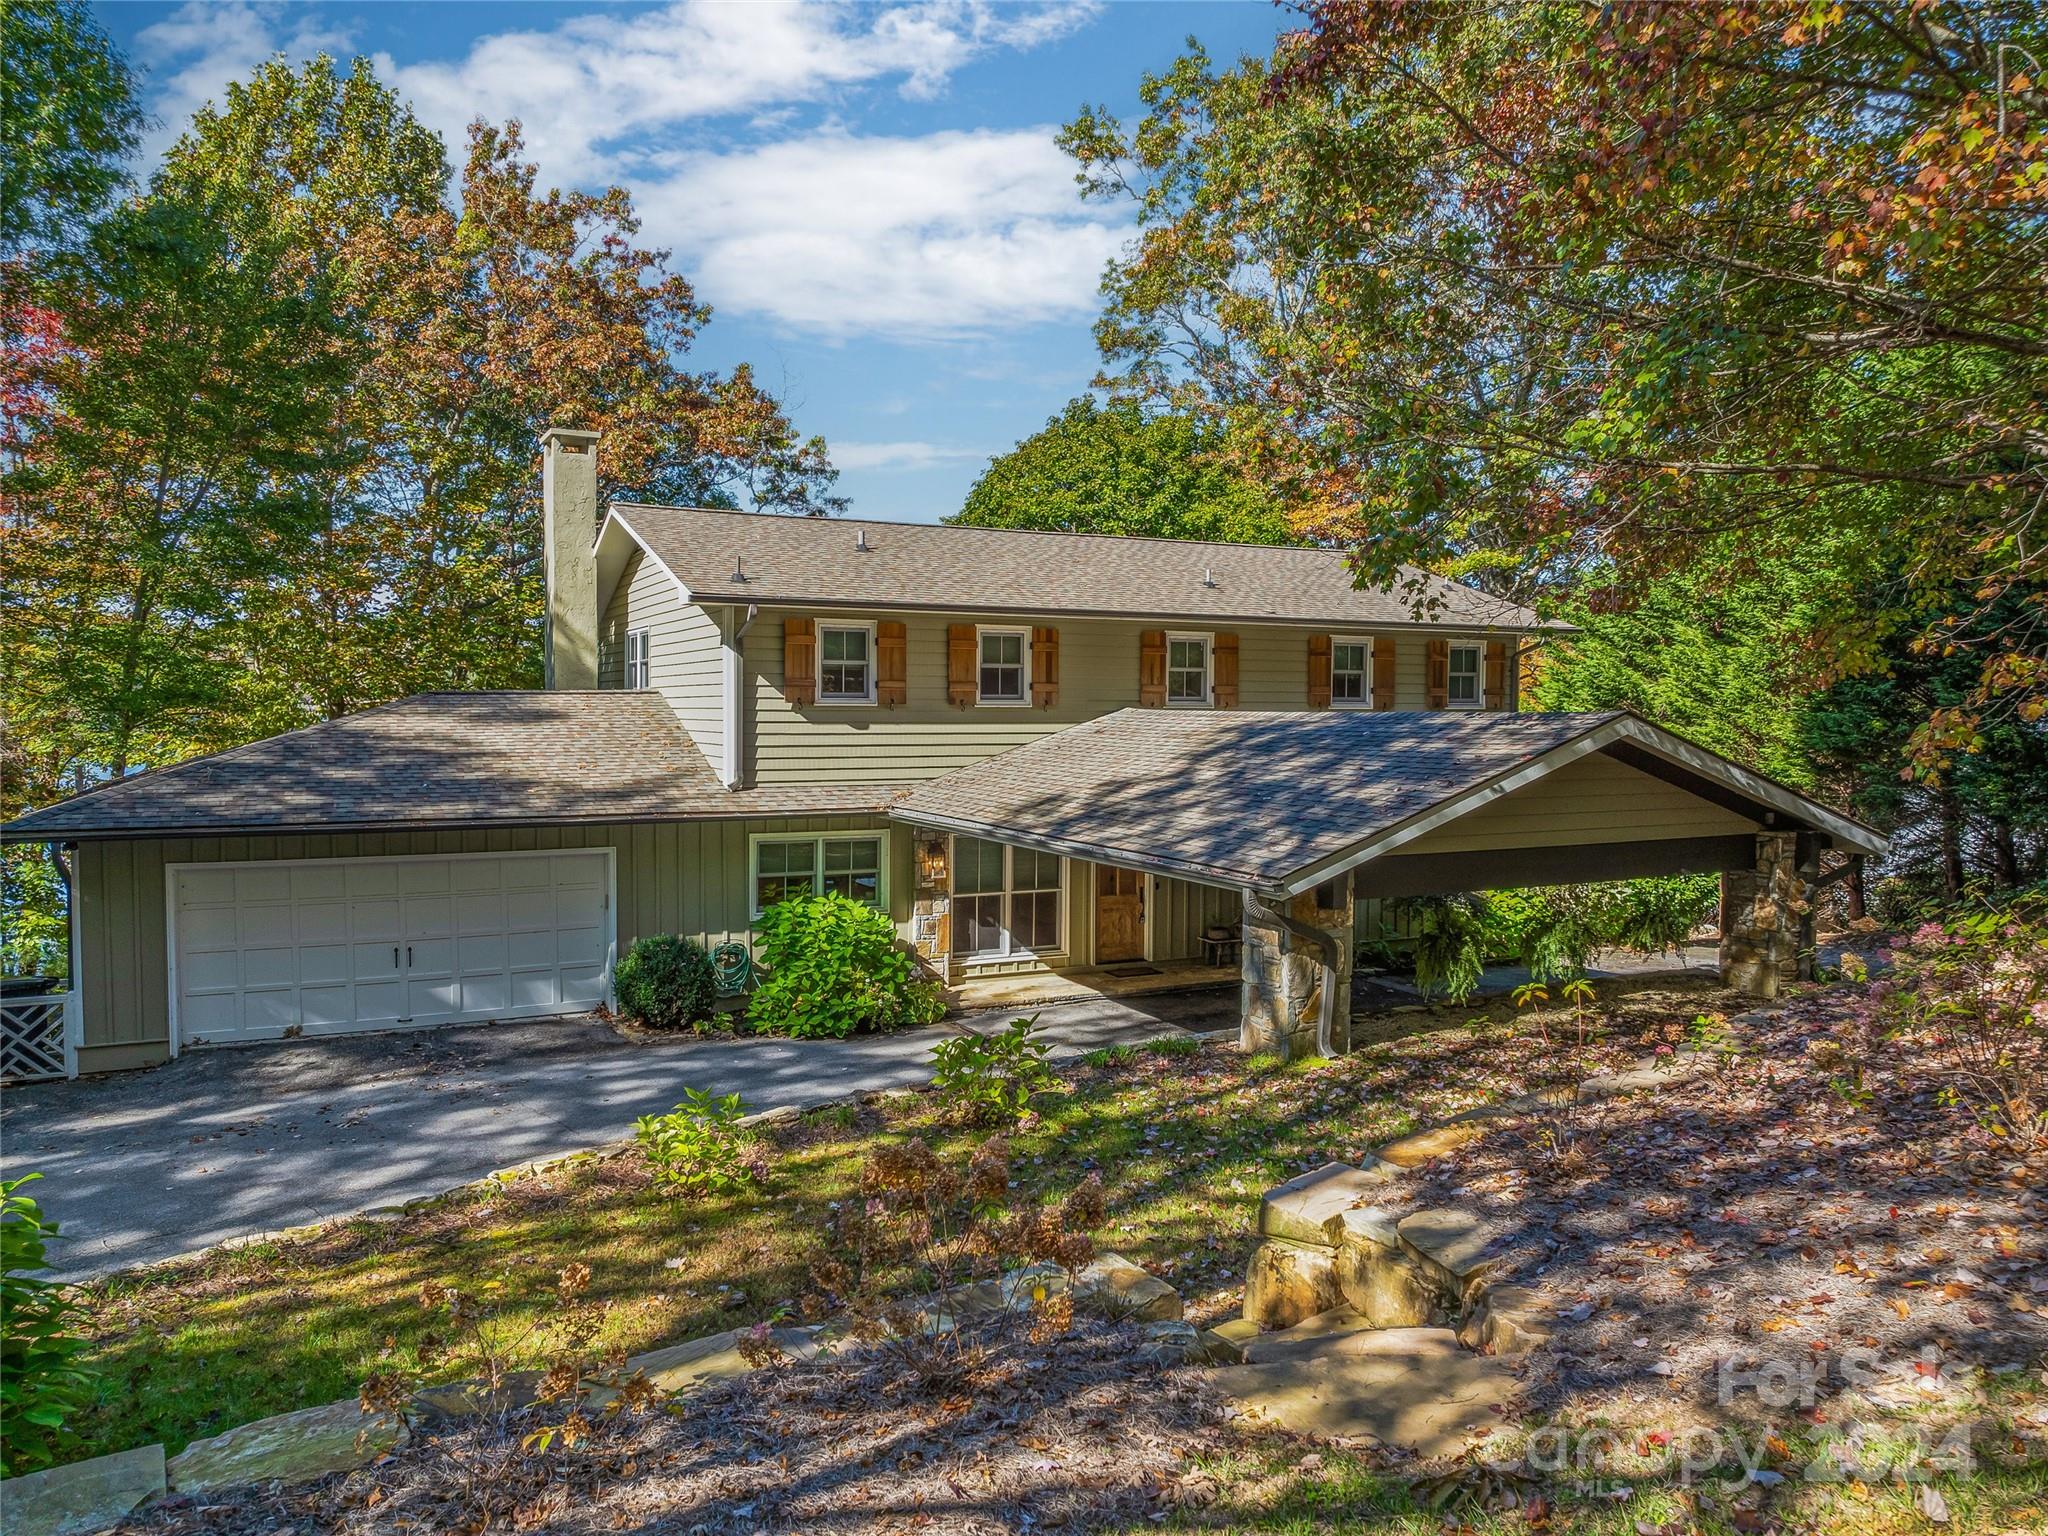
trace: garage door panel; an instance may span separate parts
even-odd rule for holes
[[[581,851],[537,856],[506,855],[307,861],[177,872],[173,919],[179,1028],[194,1043],[517,1016],[591,1007],[603,1001],[611,957],[608,855]]]

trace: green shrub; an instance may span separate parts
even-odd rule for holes
[[[888,916],[863,902],[834,894],[797,896],[768,908],[757,925],[759,980],[748,1005],[748,1020],[757,1029],[805,1038],[842,1038],[860,1031],[882,1031],[936,1020],[945,1009],[939,988],[917,981],[914,959],[900,944]]]
[[[46,1255],[47,1241],[58,1236],[57,1224],[44,1219],[34,1198],[16,1192],[39,1174],[0,1181],[0,1476],[12,1477],[50,1463],[63,1446],[76,1438],[66,1428],[67,1418],[83,1401],[92,1376],[72,1362],[86,1342],[73,1330],[83,1321],[84,1308],[65,1287],[36,1273],[50,1268]]]
[[[1416,981],[1425,999],[1439,993],[1460,1002],[1476,991],[1484,967],[1482,898],[1464,895],[1415,899],[1414,912],[1417,929],[1413,953]]]
[[[708,1019],[714,1011],[718,993],[711,960],[699,946],[673,934],[647,936],[635,941],[615,968],[614,987],[623,1014],[655,1029],[683,1029]]]
[[[769,1171],[760,1144],[740,1124],[745,1112],[737,1092],[714,1099],[708,1092],[685,1087],[683,1101],[666,1114],[643,1116],[636,1123],[636,1138],[659,1188],[686,1195],[733,1194],[764,1185]]]
[[[1148,1053],[1160,1056],[1191,1056],[1200,1054],[1204,1047],[1201,1039],[1191,1035],[1172,1035],[1156,1038],[1145,1042],[1143,1048]]]
[[[966,1034],[938,1043],[932,1051],[934,1089],[942,1105],[970,1122],[985,1125],[1013,1124],[1023,1116],[1033,1095],[1051,1085],[1056,1078],[1046,1060],[1051,1048],[1048,1042],[1034,1037],[1037,1016],[1015,1019],[1002,1033],[991,1035]]]

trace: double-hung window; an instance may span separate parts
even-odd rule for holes
[[[1027,630],[984,628],[978,631],[978,702],[984,705],[1029,704],[1029,635]]]
[[[952,953],[961,958],[995,959],[1041,955],[1060,950],[1063,862],[1059,856],[959,835],[953,842]]]
[[[1482,647],[1476,643],[1454,642],[1449,645],[1446,699],[1448,706],[1455,709],[1477,709],[1483,705],[1482,674],[1483,658]]]
[[[1208,635],[1169,634],[1167,638],[1167,704],[1171,707],[1207,707],[1211,700],[1210,675],[1211,639]]]
[[[837,893],[883,908],[885,901],[886,834],[879,833],[788,837],[758,836],[753,841],[753,910],[756,917],[770,906],[792,897],[821,893]]]
[[[624,638],[623,685],[625,689],[644,689],[650,686],[649,663],[650,659],[649,630],[643,627],[626,631]]]
[[[818,697],[821,702],[846,703],[872,703],[875,697],[874,628],[872,624],[839,624],[819,623],[818,628],[818,648],[819,664]]]
[[[1333,638],[1331,646],[1331,702],[1336,708],[1369,708],[1371,704],[1371,647],[1369,638],[1338,636]]]

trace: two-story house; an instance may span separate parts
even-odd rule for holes
[[[78,1071],[148,1065],[193,1045],[557,1013],[603,1002],[619,947],[652,932],[744,944],[761,909],[794,890],[836,890],[884,908],[933,973],[959,988],[989,976],[1193,965],[1219,956],[1204,934],[1241,932],[1247,1030],[1257,1040],[1342,1031],[1357,903],[1422,892],[1699,869],[1731,870],[1741,885],[1729,967],[1765,986],[1791,965],[1783,911],[1824,848],[1875,851],[1868,829],[1630,716],[1517,713],[1519,657],[1546,629],[1534,613],[1418,571],[1393,590],[1361,589],[1343,552],[765,515],[620,503],[598,510],[595,435],[557,428],[544,439],[547,688],[532,692],[422,695],[92,790],[6,825],[5,838],[57,843],[71,873],[74,927],[70,1059]]]

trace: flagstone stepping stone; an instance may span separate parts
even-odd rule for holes
[[[1341,1239],[1341,1221],[1346,1210],[1370,1202],[1379,1187],[1396,1175],[1396,1170],[1372,1158],[1366,1168],[1332,1162],[1267,1190],[1260,1201],[1258,1230],[1261,1236],[1333,1246]]]
[[[207,1492],[261,1483],[299,1484],[370,1463],[407,1442],[408,1430],[395,1414],[365,1414],[355,1398],[274,1416],[193,1443],[166,1464],[169,1487],[182,1493]]]
[[[1475,1286],[1492,1266],[1485,1254],[1493,1235],[1486,1223],[1469,1213],[1447,1207],[1418,1211],[1400,1219],[1396,1228],[1403,1249],[1433,1268],[1452,1293],[1469,1303]]]
[[[1336,1268],[1337,1249],[1273,1238],[1257,1248],[1248,1267],[1242,1315],[1262,1329],[1284,1329],[1336,1306],[1342,1299]]]
[[[158,1444],[33,1472],[0,1482],[0,1525],[9,1536],[89,1536],[107,1529],[150,1499],[163,1496],[168,1491],[164,1448]]]
[[[1251,1319],[1241,1317],[1228,1320],[1202,1332],[1201,1339],[1205,1357],[1211,1364],[1233,1364],[1242,1362],[1245,1350],[1250,1341],[1261,1336],[1258,1324]]]
[[[1504,1361],[1463,1351],[1452,1332],[1442,1329],[1376,1329],[1360,1326],[1335,1329],[1285,1358],[1216,1369],[1212,1379],[1225,1396],[1249,1417],[1296,1433],[1327,1439],[1368,1440],[1409,1448],[1430,1461],[1459,1454],[1479,1432],[1501,1425],[1518,1389],[1512,1369]]]
[[[1489,1286],[1457,1332],[1460,1342],[1467,1347],[1505,1358],[1515,1358],[1528,1354],[1549,1341],[1554,1315],[1530,1287],[1514,1285]]]
[[[1415,1258],[1399,1243],[1397,1223],[1383,1211],[1346,1212],[1346,1232],[1336,1256],[1336,1280],[1342,1301],[1377,1327],[1408,1327],[1440,1325],[1459,1311],[1458,1292],[1431,1266]]]
[[[1486,1126],[1477,1120],[1447,1123],[1403,1138],[1378,1148],[1375,1155],[1379,1160],[1404,1168],[1413,1168],[1454,1151],[1486,1134]]]
[[[1246,1343],[1243,1353],[1243,1364],[1267,1364],[1308,1357],[1326,1349],[1332,1341],[1345,1335],[1374,1329],[1376,1325],[1348,1305],[1340,1305],[1283,1330],[1259,1335]]]
[[[740,1330],[730,1330],[628,1358],[625,1364],[627,1374],[637,1372],[651,1385],[663,1393],[678,1394],[746,1374],[754,1369],[739,1352]],[[820,1351],[819,1328],[770,1329],[769,1337],[792,1360],[809,1360]],[[591,1406],[599,1406],[617,1394],[601,1386],[590,1393]]]
[[[1110,1253],[1101,1255],[1077,1275],[1073,1300],[1077,1311],[1116,1321],[1157,1322],[1179,1320],[1183,1315],[1182,1298],[1173,1287],[1121,1255]],[[1035,1295],[1042,1287],[1044,1295],[1058,1295],[1067,1288],[1067,1273],[1054,1264],[1037,1264],[1004,1275],[1001,1291],[1012,1307],[1023,1309],[1035,1304]]]

